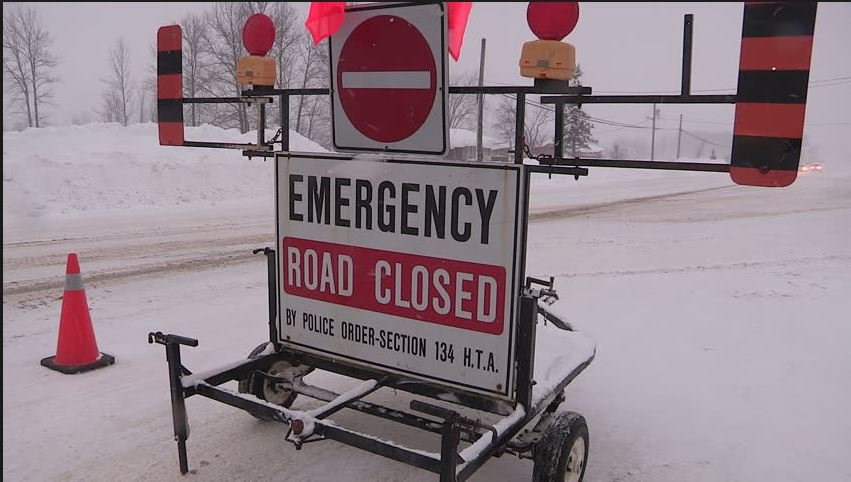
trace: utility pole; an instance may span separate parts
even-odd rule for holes
[[[476,161],[483,161],[483,96],[480,92],[478,95],[477,93],[478,113],[477,131],[476,148]],[[481,41],[480,64],[478,83],[479,88],[483,87],[483,81],[485,61],[486,39],[482,37]]]
[[[657,112],[656,105],[654,102],[653,107],[652,127],[651,142],[651,148],[650,161],[655,160],[655,138],[656,122]]]
[[[677,143],[676,159],[680,159],[681,145],[682,125],[683,115],[681,114],[680,113]]]

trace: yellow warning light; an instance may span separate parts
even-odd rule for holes
[[[271,87],[275,85],[276,77],[276,63],[273,58],[250,55],[241,58],[238,62],[237,67],[237,78],[239,83],[245,85],[251,85]]]
[[[573,78],[575,67],[575,47],[569,43],[551,40],[538,40],[524,43],[522,50],[520,62],[520,74],[524,77],[544,79],[569,80]]]

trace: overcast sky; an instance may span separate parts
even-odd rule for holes
[[[635,92],[675,92],[679,90],[683,14],[695,14],[692,90],[696,92],[706,89],[726,89],[735,92],[742,19],[742,3],[580,3],[580,18],[576,29],[565,40],[576,46],[577,58],[584,70],[583,82],[599,94]],[[55,87],[55,105],[51,118],[53,124],[68,123],[75,114],[90,111],[99,104],[109,51],[119,37],[124,37],[132,56],[134,77],[139,78],[150,60],[149,47],[154,44],[157,27],[173,22],[190,12],[200,12],[209,8],[209,3],[75,3],[33,3],[54,38],[54,50],[62,61],[57,72],[61,82]],[[807,109],[807,131],[830,140],[851,139],[851,3],[823,3],[819,3],[810,80],[811,84]],[[450,61],[450,74],[477,71],[481,38],[487,38],[486,83],[527,84],[531,81],[520,77],[517,65],[522,42],[535,39],[525,21],[526,2],[503,3],[477,2],[472,9],[460,62]],[[732,106],[664,106],[660,125],[675,126],[675,119],[682,112],[693,128],[731,130]],[[627,123],[645,123],[651,112],[650,106],[591,106],[595,116]],[[309,4],[294,2],[302,23]],[[841,151],[845,156],[849,152],[848,141],[842,141]]]

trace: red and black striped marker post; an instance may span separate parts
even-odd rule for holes
[[[178,24],[159,28],[157,36],[157,96],[159,143],[163,145],[181,146],[185,144],[184,131],[182,77],[182,29]]]
[[[801,150],[817,2],[746,2],[744,7],[743,26],[730,174],[734,182],[743,185],[774,187],[788,186],[796,180]]]

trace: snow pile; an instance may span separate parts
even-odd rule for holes
[[[236,200],[243,202],[272,199],[274,186],[274,165],[261,159],[247,160],[236,150],[172,147],[158,145],[157,124],[141,124],[124,127],[117,124],[90,124],[82,126],[51,127],[14,132],[4,132],[3,153],[3,215],[15,218],[33,218],[48,215],[190,205],[209,205]],[[207,125],[186,130],[187,140],[231,142],[251,142],[256,140],[256,132],[241,134],[236,129],[226,130]],[[293,150],[318,152],[325,151],[321,146],[291,131],[291,145]],[[267,139],[275,133],[270,130]]]

